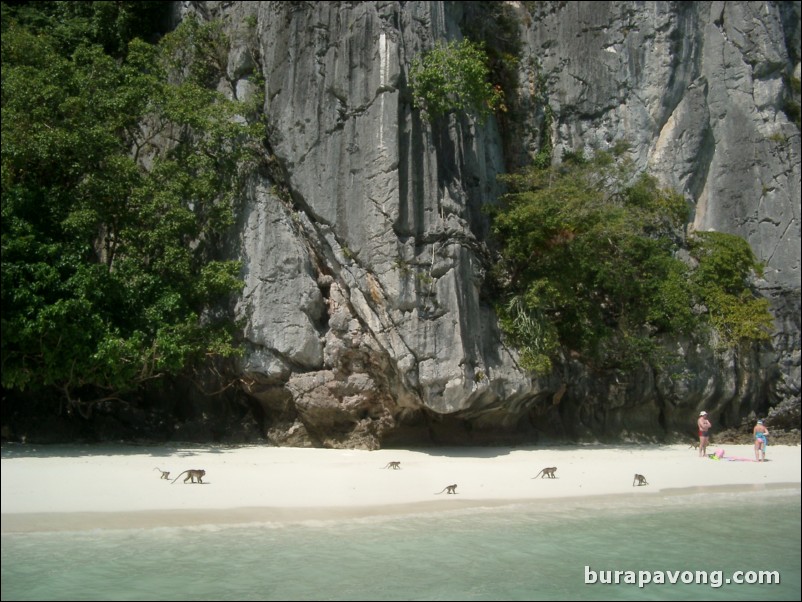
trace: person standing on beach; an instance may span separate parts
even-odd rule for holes
[[[699,452],[699,457],[706,457],[706,449],[709,443],[709,430],[712,425],[707,417],[708,415],[706,411],[701,411],[697,423],[700,441]]]
[[[768,429],[764,426],[762,420],[758,420],[756,425],[753,430],[755,441],[754,447],[755,449],[755,457],[757,462],[765,461],[765,454],[768,443],[767,436],[768,438],[769,433]],[[763,458],[758,458],[760,454]]]

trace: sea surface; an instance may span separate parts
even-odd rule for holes
[[[576,500],[547,504],[534,503],[349,520],[190,527],[2,534],[2,600],[658,600],[800,600],[800,491],[796,488],[743,491],[699,491],[649,497]],[[736,578],[754,583],[735,583]]]

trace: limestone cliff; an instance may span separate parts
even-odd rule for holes
[[[781,405],[786,423],[799,426],[800,134],[788,107],[799,103],[800,53],[800,2],[524,2],[492,3],[374,1],[368,2],[182,2],[181,11],[224,20],[231,42],[226,89],[243,98],[253,93],[254,81],[264,81],[267,120],[264,168],[254,176],[245,198],[234,253],[243,260],[246,285],[235,314],[244,319],[247,354],[240,367],[244,394],[258,402],[260,423],[269,441],[277,444],[373,447],[412,442],[472,442],[574,438],[661,437],[690,432],[699,409],[709,410],[718,426],[737,426],[744,417]],[[546,135],[559,151],[604,149],[626,139],[635,163],[686,195],[695,212],[690,228],[736,233],[747,239],[767,268],[759,287],[773,301],[778,333],[767,347],[724,354],[685,340],[670,343],[685,359],[678,378],[652,370],[636,374],[598,374],[567,358],[549,377],[534,379],[517,365],[515,351],[504,345],[489,301],[483,297],[488,226],[482,207],[498,198],[497,176],[531,159]],[[407,81],[411,60],[438,41],[454,39],[501,16],[515,25],[520,51],[517,89],[506,91],[516,114],[481,124],[458,114],[429,124],[413,107]],[[543,120],[546,103],[555,118]]]

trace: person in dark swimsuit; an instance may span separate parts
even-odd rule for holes
[[[699,452],[699,457],[706,457],[706,449],[709,443],[709,431],[712,425],[707,417],[708,415],[706,411],[701,411],[697,423],[700,441]]]

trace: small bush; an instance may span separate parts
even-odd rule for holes
[[[483,45],[466,40],[454,41],[446,45],[438,45],[423,56],[414,60],[410,72],[410,80],[415,108],[421,109],[431,120],[450,112],[462,111],[475,114],[481,121],[493,112],[504,108],[503,101],[504,96],[500,86],[491,84],[489,77],[488,59]]]

